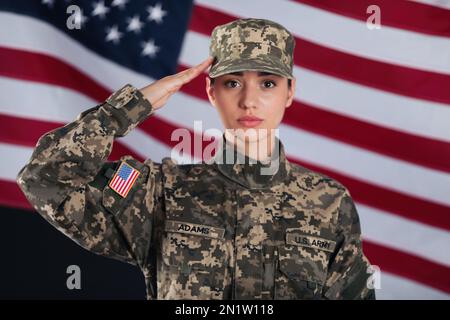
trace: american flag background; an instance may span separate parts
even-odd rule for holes
[[[365,255],[381,269],[380,288],[376,292],[378,299],[450,299],[450,0],[295,0],[290,1],[250,0],[132,0],[89,1],[39,0],[1,0],[0,5],[0,201],[2,217],[12,217],[11,212],[25,216],[36,215],[15,183],[16,174],[27,162],[39,137],[49,131],[74,120],[78,114],[104,100],[110,93],[128,83],[142,87],[161,77],[186,69],[203,61],[208,56],[209,36],[214,27],[241,17],[265,18],[278,22],[291,31],[296,39],[294,75],[297,79],[296,97],[292,107],[288,109],[280,128],[280,137],[290,161],[335,178],[349,188],[361,218]],[[147,158],[157,161],[170,155],[175,142],[171,141],[171,133],[177,128],[186,128],[194,132],[194,121],[202,120],[202,130],[222,127],[218,114],[208,101],[205,89],[205,73],[185,86],[169,100],[167,105],[125,137],[117,140],[110,159],[115,160],[124,155],[131,155],[142,161]],[[381,28],[368,28],[371,4],[379,7]],[[20,226],[14,231],[22,237],[38,238],[45,222],[40,218],[40,227],[25,236]],[[7,218],[1,220],[3,229],[9,228]],[[70,27],[71,21],[80,25],[80,29]],[[67,9],[72,5],[77,5],[75,12]]]

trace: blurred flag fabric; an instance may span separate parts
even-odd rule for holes
[[[15,182],[16,174],[28,160],[39,137],[46,132],[74,120],[78,114],[102,101],[113,91],[128,83],[141,87],[159,78],[193,66],[207,57],[210,33],[215,26],[242,17],[266,18],[280,23],[292,31],[296,39],[294,74],[297,79],[295,103],[288,110],[279,129],[290,161],[335,178],[348,187],[356,203],[361,219],[365,253],[372,263],[381,269],[380,289],[376,291],[379,299],[450,299],[450,0],[379,0],[375,3],[380,8],[381,28],[370,30],[367,26],[367,8],[374,3],[367,0],[309,0],[281,1],[257,0],[141,1],[113,0],[109,1],[3,0],[0,4],[0,203],[3,207],[31,209]],[[203,130],[222,127],[218,115],[206,98],[204,74],[182,88],[167,105],[130,134],[116,142],[111,159],[129,154],[141,160],[149,158],[159,162],[177,142],[170,141],[171,133],[175,128],[187,128],[194,133],[194,121],[203,120]],[[80,22],[81,29],[69,29],[67,8],[73,4],[79,8],[72,21]]]

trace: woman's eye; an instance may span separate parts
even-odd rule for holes
[[[237,81],[233,80],[228,80],[230,81],[226,81],[225,86],[232,88],[233,88],[237,87],[239,83]]]
[[[267,88],[275,87],[276,85],[276,83],[275,82],[271,80],[266,80],[268,81],[264,81],[264,87]]]

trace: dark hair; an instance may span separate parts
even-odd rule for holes
[[[292,84],[292,79],[289,78],[287,79],[288,83],[288,88],[291,88]],[[212,85],[214,85],[215,81],[215,78],[213,78],[209,77],[211,84]]]

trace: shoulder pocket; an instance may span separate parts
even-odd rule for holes
[[[102,204],[107,210],[115,215],[119,214],[121,211],[129,205],[137,189],[144,184],[148,173],[148,168],[144,165],[130,156],[124,156],[117,165],[116,169],[103,190]]]

